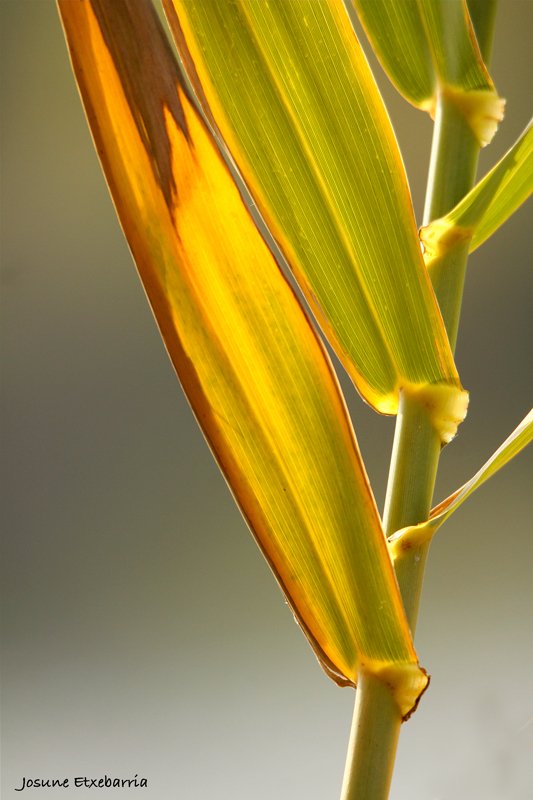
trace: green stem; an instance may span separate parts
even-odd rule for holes
[[[446,94],[439,93],[436,112],[423,223],[425,225],[449,212],[470,190],[474,184],[480,145],[462,113]]]
[[[399,708],[388,686],[370,673],[362,671],[358,677],[355,707],[341,795],[341,800],[386,800],[389,792],[400,729],[402,720]]]
[[[423,409],[401,399],[395,435],[384,515],[384,528],[387,536],[404,527],[416,524],[428,518],[437,470],[440,448]],[[441,93],[438,98],[423,224],[446,215],[474,186],[479,154],[479,145],[467,122],[453,103]],[[455,351],[468,253],[468,243],[461,243],[443,256],[432,269],[431,277],[453,352]],[[414,637],[429,543],[412,549],[395,562],[396,573],[408,621]],[[497,0],[468,0],[480,49],[486,64],[490,64]]]
[[[428,519],[440,452],[440,443],[424,409],[415,402],[401,398],[396,428],[384,514],[384,528],[387,536],[404,527],[417,524]],[[438,100],[424,220],[425,224],[447,213],[474,186],[479,146],[467,123],[450,100],[441,94]],[[468,246],[460,245],[441,258],[431,277],[453,350],[456,342],[468,250]],[[395,564],[398,582],[411,632],[415,632],[429,542],[422,547],[409,550]]]
[[[353,721],[341,796],[341,800],[387,800],[391,781],[401,721],[399,709],[387,686],[374,676],[362,672],[359,676]],[[384,513],[384,528],[387,536],[404,527],[424,521],[429,515],[441,444],[424,408],[401,394]],[[438,99],[424,219],[424,225],[450,211],[474,185],[479,151],[479,146],[471,130],[454,105],[441,94]],[[444,257],[431,277],[453,351],[456,343],[468,248],[460,244]],[[408,551],[395,563],[396,573],[409,625],[414,637],[429,543]],[[489,66],[495,15],[496,0],[468,0],[480,49],[486,64]]]
[[[450,99],[442,94],[438,97],[423,222],[424,226],[446,214],[474,187],[479,155],[479,146],[473,133],[462,114]],[[438,300],[453,352],[455,351],[468,253],[468,243],[461,243],[433,265],[431,279]],[[497,4],[497,0],[467,0],[469,10],[480,50],[486,66],[490,65]]]
[[[424,218],[424,225],[447,214],[474,186],[479,154],[479,144],[463,115],[446,95],[440,94],[438,98]],[[455,350],[464,283],[469,243],[461,243],[439,259],[431,271],[431,278],[451,344],[452,350]]]
[[[400,400],[384,515],[384,528],[387,536],[404,527],[417,524],[428,518],[437,470],[440,447],[425,411],[414,403]],[[468,125],[453,103],[444,95],[440,95],[438,101],[428,185],[424,224],[444,215],[453,208],[474,185],[480,147]],[[462,243],[444,255],[432,271],[431,277],[453,352],[456,343],[469,245]],[[408,620],[413,636],[415,632],[429,542],[422,547],[407,551],[395,564],[397,577]]]
[[[384,513],[384,529],[387,536],[404,527],[428,520],[441,445],[440,439],[424,407],[415,400],[401,394],[396,426]],[[397,576],[408,621],[413,635],[415,630],[427,549],[427,545],[422,552],[412,550],[397,562]]]

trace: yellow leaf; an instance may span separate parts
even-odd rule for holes
[[[120,219],[171,358],[197,418],[242,511],[302,627],[327,673],[341,684],[354,684],[362,667],[380,676],[390,684],[403,715],[409,714],[428,682],[417,662],[381,524],[340,391],[329,360],[311,324],[256,229],[213,140],[190,101],[151,2],[60,0],[59,4],[75,72],[94,137]]]

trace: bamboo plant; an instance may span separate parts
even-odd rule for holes
[[[430,683],[413,644],[427,553],[434,532],[471,493],[533,438],[532,411],[472,479],[432,511],[431,503],[440,450],[452,440],[469,404],[454,362],[467,254],[482,244],[533,191],[533,130],[530,126],[506,156],[475,186],[478,150],[490,142],[505,111],[489,73],[496,4],[493,0],[263,0],[164,0],[163,7],[179,56],[178,62],[151,0],[57,0],[75,75],[116,209],[170,357],[201,428],[253,534],[324,671],[339,685],[358,687],[342,793],[343,800],[384,800],[388,795],[401,723],[411,716]],[[404,97],[435,120],[424,223],[418,232],[402,160],[385,106],[349,19],[356,12],[389,78]],[[378,512],[343,397],[322,337],[331,345],[364,400],[379,413],[398,416],[384,514]],[[302,293],[296,293],[285,275],[290,269]]]

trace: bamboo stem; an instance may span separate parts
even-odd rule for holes
[[[394,440],[384,514],[384,528],[386,537],[403,527],[428,520],[441,445],[439,438],[424,407],[409,397],[401,395]],[[398,562],[397,577],[409,625],[414,636],[428,546],[410,551]]]
[[[463,115],[446,95],[441,94],[438,98],[424,218],[425,225],[433,220],[445,216],[474,186],[479,154],[479,144]],[[440,259],[431,272],[431,278],[447,331],[451,347],[455,351],[468,254],[469,242],[458,245]]]
[[[389,792],[400,729],[402,720],[399,708],[388,686],[373,675],[363,670],[359,673],[356,694],[356,700],[341,794],[341,800],[387,800]]]
[[[428,518],[437,470],[440,448],[423,409],[401,400],[394,441],[384,515],[384,527],[387,536],[404,527],[417,524]],[[424,219],[425,224],[449,212],[474,185],[479,151],[479,145],[471,130],[454,105],[446,96],[440,95],[438,99]],[[460,245],[442,257],[431,277],[453,352],[456,343],[468,252],[468,246]],[[409,625],[414,637],[429,543],[422,547],[411,550],[396,562],[396,573]]]
[[[387,536],[404,527],[416,524],[428,518],[440,452],[435,443],[435,435],[423,420],[423,411],[401,399],[395,435],[384,514],[384,528]],[[441,93],[438,98],[424,214],[425,225],[449,212],[474,186],[479,154],[479,145],[467,122],[453,103]],[[468,253],[468,244],[462,243],[443,256],[432,270],[431,277],[453,352],[455,351]],[[414,637],[429,543],[411,550],[394,565],[409,625]],[[497,0],[469,0],[478,43],[486,65],[490,64]]]
[[[402,528],[426,520],[429,515],[440,451],[440,443],[424,409],[406,398],[401,398],[391,462],[384,514],[384,528],[387,536]],[[479,146],[467,124],[449,99],[441,95],[438,100],[424,220],[425,224],[447,213],[474,186]],[[456,342],[468,252],[468,247],[460,245],[442,257],[437,269],[431,276],[453,351]],[[408,551],[395,565],[398,582],[411,632],[415,632],[429,542],[422,547]]]
[[[363,672],[359,676],[354,713],[341,796],[341,800],[387,800],[392,776],[401,720],[400,712],[387,686],[373,676]],[[401,394],[384,513],[384,528],[387,536],[404,527],[424,521],[429,515],[441,447],[439,438],[424,408]],[[438,99],[424,217],[424,225],[450,211],[474,185],[479,153],[479,146],[469,126],[453,104],[442,93]],[[453,352],[456,342],[468,251],[468,247],[460,245],[444,256],[431,277]],[[413,638],[415,632],[429,542],[411,550],[395,563],[396,575]],[[495,17],[496,0],[467,0],[472,9],[476,35],[485,63],[489,66]]]

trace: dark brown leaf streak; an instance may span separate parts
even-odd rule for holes
[[[169,26],[178,48],[180,56],[194,91],[202,109],[213,129],[222,140],[222,135],[214,118],[198,74],[195,63],[189,50],[187,44],[178,16],[170,0],[162,0],[163,7]]]
[[[191,96],[184,84],[166,36],[150,0],[59,0],[60,10],[75,2],[90,2],[108,50],[114,62],[142,141],[154,167],[154,174],[159,184],[163,171],[155,160],[153,141],[159,133],[159,143],[166,142],[168,150],[161,153],[168,166],[170,179],[166,186],[176,192],[170,169],[169,138],[164,124],[163,107],[171,109],[187,140],[191,142],[175,82],[179,82],[188,100]],[[241,498],[234,490],[225,458],[218,449],[212,435],[217,426],[216,417],[206,401],[203,388],[194,364],[190,359],[177,332],[172,311],[158,274],[135,235],[125,229],[141,278],[166,348],[199,425],[255,540],[268,563],[298,623],[326,674],[339,686],[355,686],[354,682],[342,674],[324,651],[302,617],[273,561],[260,538]],[[92,105],[87,87],[87,77],[77,53],[69,44],[74,70],[95,142],[120,219],[124,223],[120,210],[121,189],[117,186],[102,138],[98,116]],[[163,40],[164,49],[155,56],[154,36]],[[200,397],[204,399],[202,404],[193,401]]]
[[[139,2],[134,0],[118,3],[113,0],[90,0],[108,50],[114,62],[139,133],[153,166],[154,172],[169,208],[177,190],[172,172],[172,159],[170,143],[164,117],[164,107],[168,109],[187,138],[188,134],[185,118],[176,87],[177,83],[188,94],[169,42],[152,3]]]

